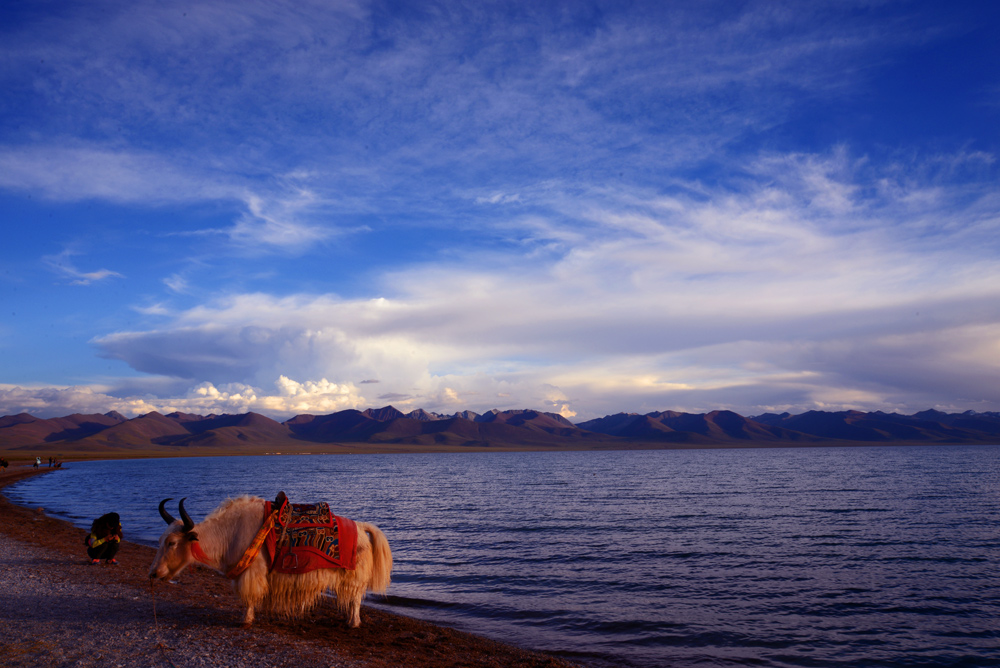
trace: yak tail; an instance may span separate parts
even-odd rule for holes
[[[371,542],[373,565],[371,577],[367,587],[369,591],[381,594],[386,592],[390,583],[390,576],[393,564],[393,559],[389,544],[384,534],[374,525],[363,522],[358,522],[359,528],[368,534]]]

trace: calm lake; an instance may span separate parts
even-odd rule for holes
[[[8,497],[87,527],[93,518],[113,510],[121,513],[127,539],[154,544],[165,526],[156,511],[160,498],[188,496],[186,507],[197,522],[227,497],[247,493],[270,498],[283,488],[293,502],[329,501],[336,513],[377,524],[388,536],[396,563],[388,598],[377,604],[402,613],[563,656],[588,666],[1000,666],[1000,523],[1000,446],[906,447],[243,457],[77,463],[5,490]]]

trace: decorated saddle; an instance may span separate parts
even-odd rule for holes
[[[271,565],[271,570],[282,573],[300,574],[323,568],[341,568],[353,570],[355,566],[357,539],[357,527],[354,521],[344,517],[334,516],[327,503],[307,504],[290,504],[282,491],[274,502],[265,502],[265,518],[273,518],[273,526],[267,534],[264,542]]]

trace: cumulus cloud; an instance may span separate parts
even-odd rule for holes
[[[30,387],[26,388],[10,385],[0,385],[0,414],[9,415],[23,413],[29,413],[38,417],[57,417],[77,413],[89,414],[106,412],[115,410],[125,415],[137,415],[156,410],[156,405],[140,397],[133,397],[124,399],[100,392],[86,386],[56,387]]]
[[[260,409],[284,414],[295,413],[315,412],[323,414],[363,406],[366,400],[358,394],[357,390],[351,383],[341,384],[332,383],[323,378],[318,381],[297,382],[281,375],[276,384],[279,393],[263,398]]]
[[[54,388],[50,387],[28,388],[13,386],[0,386],[0,414],[16,414],[26,412],[39,417],[54,417],[77,413],[103,413],[114,410],[128,417],[132,417],[154,411],[166,414],[173,412],[208,414],[239,414],[253,411],[278,419],[286,419],[302,413],[325,414],[366,405],[366,401],[352,385],[332,383],[324,379],[300,382],[281,376],[274,382],[270,391],[244,384],[232,383],[217,386],[208,382],[199,383],[179,396],[156,397],[150,394],[142,396],[114,396],[112,388],[100,393],[89,387]]]

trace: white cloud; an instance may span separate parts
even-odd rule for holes
[[[366,401],[351,383],[338,384],[329,382],[324,377],[317,381],[298,382],[281,375],[275,384],[278,390],[278,394],[261,398],[257,405],[261,411],[284,414],[300,414],[304,413],[325,414],[347,409],[365,407]]]
[[[132,150],[118,150],[94,145],[62,146],[0,146],[0,188],[36,192],[47,198],[62,201],[101,199],[118,203],[158,204],[232,198],[236,191],[203,174],[199,175],[177,166],[166,156]]]
[[[150,401],[160,407],[160,411],[166,413],[175,411],[205,414],[259,412],[278,419],[285,419],[302,413],[325,414],[365,405],[365,400],[352,384],[336,384],[325,380],[298,382],[281,375],[272,385],[273,390],[267,391],[247,384],[229,383],[217,386],[209,382],[202,382],[187,391],[184,396],[159,398]]]
[[[317,206],[317,196],[308,190],[298,190],[292,196],[278,199],[265,199],[255,194],[245,194],[247,211],[232,227],[224,231],[235,244],[244,248],[257,249],[278,249],[298,250],[305,249],[311,244],[324,241],[332,237],[337,232],[336,228],[301,222],[301,217],[312,207]]]
[[[487,196],[482,196],[476,197],[475,202],[477,204],[508,204],[520,202],[521,198],[519,194],[513,193],[507,193],[497,192]]]
[[[304,294],[281,298],[259,293],[235,295],[183,311],[158,330],[113,333],[96,340],[104,354],[140,371],[210,382],[264,384],[278,376],[348,383],[352,379],[378,378],[381,396],[422,408],[547,407],[586,416],[628,401],[710,409],[709,400],[748,412],[760,405],[831,405],[835,387],[846,397],[880,397],[893,404],[906,402],[913,355],[926,354],[941,369],[953,364],[959,376],[976,375],[976,367],[995,370],[1000,361],[986,354],[959,364],[940,347],[903,344],[912,340],[966,339],[987,351],[988,329],[1000,321],[1000,277],[991,230],[997,205],[985,186],[977,192],[940,183],[936,209],[949,233],[914,238],[912,212],[902,205],[916,188],[897,178],[891,196],[860,187],[871,168],[839,150],[827,156],[766,157],[753,165],[754,187],[667,197],[639,192],[594,191],[569,199],[552,197],[550,216],[513,222],[538,235],[535,244],[557,236],[561,250],[541,256],[478,251],[458,263],[403,269],[382,278],[380,299],[351,299]],[[981,401],[1000,401],[980,382],[971,383]],[[888,340],[908,354],[895,359],[886,354]],[[885,360],[885,364],[850,365],[850,359]],[[766,398],[749,405],[750,388]],[[913,401],[930,396],[914,389]]]
[[[170,291],[179,294],[185,294],[190,292],[190,286],[188,280],[183,276],[179,274],[174,274],[163,279],[163,283],[167,286]]]
[[[65,278],[69,278],[72,285],[87,285],[109,278],[125,278],[122,274],[106,269],[102,269],[88,272],[79,270],[69,258],[75,255],[81,255],[78,251],[68,249],[57,255],[43,256],[43,261],[50,269]]]
[[[86,386],[54,387],[30,387],[26,388],[10,385],[0,385],[0,414],[8,415],[26,412],[39,417],[58,417],[74,413],[93,414],[116,410],[125,415],[143,414],[156,409],[155,404],[149,403],[142,397],[135,397],[124,399],[102,393]]]
[[[238,414],[254,411],[278,419],[286,419],[302,413],[326,414],[350,408],[365,407],[366,401],[351,384],[335,384],[325,380],[300,382],[281,376],[275,382],[270,393],[249,385],[234,383],[217,386],[207,382],[199,383],[180,396],[155,397],[151,395],[119,397],[87,387],[48,387],[26,388],[9,385],[0,385],[0,416],[27,412],[39,417],[54,417],[77,413],[103,413],[114,410],[129,418],[155,411],[165,414],[179,412],[202,414]]]
[[[174,315],[173,311],[165,305],[161,303],[156,303],[139,306],[132,306],[133,310],[143,315],[156,316],[165,316]]]
[[[183,158],[91,145],[72,146],[40,146],[0,147],[0,188],[30,192],[57,201],[99,199],[121,204],[156,206],[221,202],[230,207],[243,209],[231,226],[180,231],[154,229],[149,232],[166,236],[221,236],[229,239],[233,246],[243,251],[285,250],[295,252],[339,234],[367,229],[359,226],[339,226],[309,222],[332,206],[302,183],[316,176],[305,171],[265,180],[244,178],[225,171],[217,165],[207,168],[193,155]],[[174,275],[167,284],[180,293],[185,289],[180,276]],[[98,280],[109,274],[91,276],[86,280]]]

